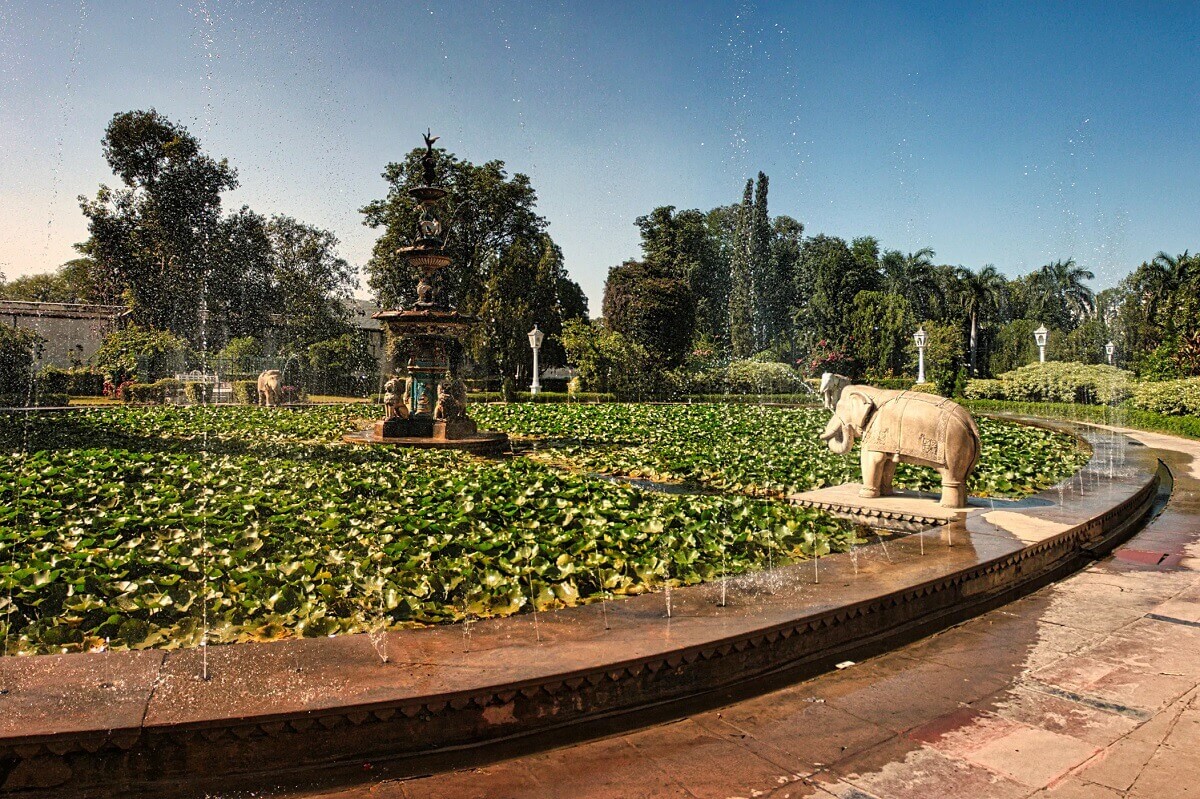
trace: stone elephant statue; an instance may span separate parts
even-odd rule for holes
[[[271,407],[280,405],[282,376],[280,370],[271,369],[261,372],[257,380],[258,404]]]
[[[978,462],[981,444],[978,428],[970,414],[961,406],[946,398],[919,392],[885,390],[863,385],[849,385],[843,389],[834,409],[834,414],[821,437],[836,454],[844,454],[850,451],[856,437],[862,437],[861,456],[862,488],[859,495],[867,498],[893,494],[892,485],[896,464],[902,462],[935,468],[941,476],[942,490],[940,504],[944,507],[961,508],[967,505],[966,482]]]

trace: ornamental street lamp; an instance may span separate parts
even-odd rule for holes
[[[536,323],[534,327],[528,334],[529,341],[533,352],[533,377],[530,389],[531,396],[535,396],[540,392],[539,367],[538,363],[539,357],[539,351],[544,338],[544,333],[539,330]]]
[[[1045,349],[1049,332],[1043,325],[1034,331],[1034,335],[1036,343],[1039,349],[1039,362],[1045,362]]]
[[[1113,365],[1114,360],[1115,346],[1114,342],[1110,340],[1104,347],[1107,357],[1108,364]]]
[[[922,325],[914,335],[914,340],[918,350],[918,372],[917,383],[921,384],[925,383],[925,374],[924,357],[927,335]]]

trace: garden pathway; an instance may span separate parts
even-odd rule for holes
[[[862,663],[758,697],[630,733],[506,760],[484,767],[304,795],[329,799],[390,799],[570,797],[732,797],[894,799],[939,796],[1072,798],[1200,796],[1200,442],[1125,430],[1159,452],[1175,475],[1175,491],[1162,515],[1108,559],[1028,597],[942,633]]]

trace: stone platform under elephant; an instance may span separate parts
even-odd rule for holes
[[[991,500],[970,498],[968,507],[959,509],[941,507],[937,494],[912,492],[899,490],[893,495],[871,498],[860,497],[859,492],[862,487],[861,483],[848,483],[791,495],[787,498],[793,503],[819,509],[876,527],[894,530],[913,531],[947,523],[971,513],[995,507]]]

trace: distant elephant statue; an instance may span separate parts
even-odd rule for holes
[[[821,437],[836,454],[847,454],[858,436],[862,438],[861,456],[862,488],[859,495],[868,498],[893,494],[892,485],[896,464],[902,462],[935,468],[941,476],[942,490],[940,503],[943,507],[961,508],[967,505],[966,482],[978,462],[981,445],[979,431],[973,418],[962,406],[946,398],[919,392],[885,390],[863,385],[848,385],[842,391],[834,409],[834,414]]]
[[[826,410],[833,411],[845,387],[852,383],[850,378],[842,375],[826,372],[822,376],[819,389],[823,402],[823,406]]]
[[[280,404],[282,376],[280,370],[270,369],[260,373],[257,381],[258,403],[271,408]]]

